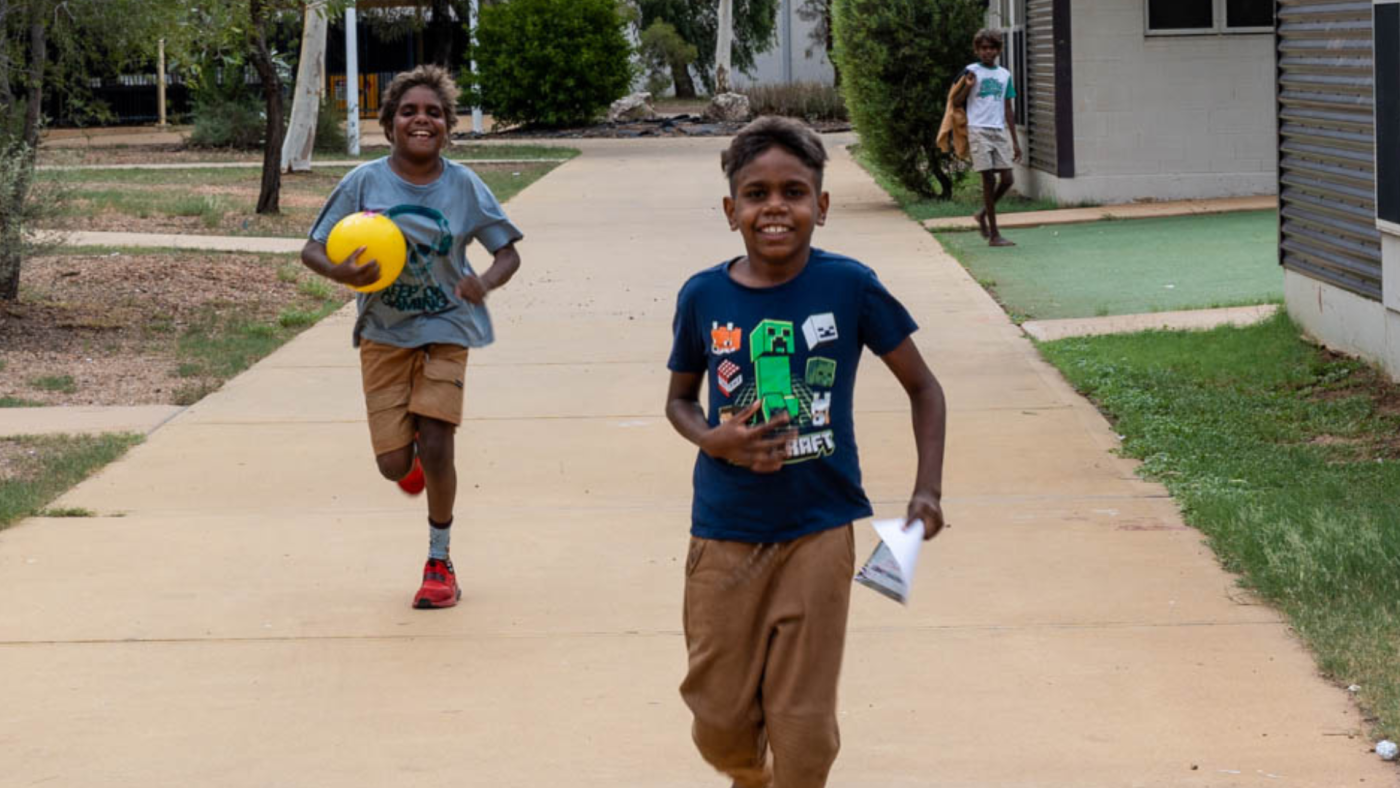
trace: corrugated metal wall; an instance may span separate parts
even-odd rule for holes
[[[1055,46],[1053,20],[1054,0],[1028,0],[1026,6],[1025,43],[1027,82],[1025,86],[1027,101],[1025,123],[1027,127],[1027,154],[1030,166],[1052,174],[1058,172],[1058,159],[1056,145],[1056,97]]]
[[[1371,0],[1280,0],[1277,15],[1279,135],[1280,139],[1279,186],[1281,213],[1280,261],[1285,267],[1372,299],[1381,299],[1381,263],[1380,234],[1376,227],[1375,180],[1374,78]]]

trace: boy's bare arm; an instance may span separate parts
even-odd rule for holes
[[[359,287],[370,285],[379,279],[380,271],[377,262],[373,261],[361,266],[355,264],[360,254],[364,252],[365,247],[358,248],[339,265],[329,259],[325,245],[315,240],[308,240],[304,246],[300,256],[303,264],[315,273],[348,286]]]
[[[747,423],[757,412],[761,403],[757,401],[717,427],[711,428],[698,401],[699,390],[703,377],[701,373],[685,373],[672,371],[667,397],[666,415],[675,430],[710,456],[730,462],[760,473],[771,473],[781,469],[786,458],[786,449],[789,438],[784,430],[789,420],[785,412],[763,424],[751,427]]]
[[[960,77],[952,97],[952,101],[955,106],[964,104],[972,88],[977,79],[969,72],[965,71]]]
[[[521,258],[513,243],[500,248],[494,253],[492,265],[480,276],[467,276],[460,280],[456,288],[457,296],[474,303],[479,304],[483,302],[487,293],[506,284],[518,270],[521,264]]]
[[[1022,149],[1020,145],[1016,125],[1017,120],[1014,107],[1014,103],[1010,98],[1004,99],[1004,103],[1006,123],[1013,143],[1014,151],[1013,161],[1019,163],[1022,159]]]
[[[933,539],[945,526],[941,505],[943,464],[946,429],[946,404],[942,387],[927,366],[912,339],[907,337],[899,346],[881,357],[906,391],[910,399],[918,462],[915,487],[908,508],[907,517],[910,522],[917,519],[924,523],[925,539]]]

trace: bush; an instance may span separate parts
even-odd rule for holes
[[[220,97],[209,99],[193,107],[194,127],[188,142],[193,147],[258,149],[262,147],[266,123],[263,107],[258,101],[242,98],[226,98]]]
[[[902,186],[924,197],[952,198],[955,177],[953,157],[938,150],[936,140],[950,86],[965,66],[973,61],[972,38],[982,24],[985,3],[978,0],[835,0],[833,11],[836,62],[842,76],[842,92],[852,120],[873,163],[897,179]]]
[[[345,154],[348,149],[348,140],[342,122],[346,113],[340,110],[324,92],[318,109],[314,143],[314,151],[323,153]]]
[[[627,23],[616,0],[513,0],[508,3],[482,8],[477,33],[477,84],[467,86],[479,95],[480,104],[499,121],[554,127],[589,123],[615,100],[628,92],[634,76],[631,49],[625,31]]]
[[[834,87],[817,83],[796,83],[755,86],[744,90],[750,101],[750,106],[755,115],[779,115],[801,118],[809,121],[826,120],[844,121],[848,119],[847,109],[838,89]]]

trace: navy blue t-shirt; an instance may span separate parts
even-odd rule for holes
[[[774,474],[759,474],[700,452],[693,473],[692,533],[698,537],[761,543],[787,541],[873,514],[863,489],[854,434],[852,399],[856,372],[863,346],[880,356],[893,350],[918,327],[907,311],[880,283],[873,270],[852,259],[813,249],[807,265],[793,280],[774,287],[750,288],[732,280],[727,262],[696,274],[681,288],[673,326],[674,343],[667,367],[676,372],[707,373],[710,426],[715,426],[758,400],[763,400],[760,417],[786,410],[797,430],[783,468]]]

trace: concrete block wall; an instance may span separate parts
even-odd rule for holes
[[[1071,6],[1076,177],[1068,180],[1027,172],[1025,182],[1037,193],[1056,197],[1062,203],[1206,198],[1277,193],[1274,40],[1269,33],[1177,36],[1146,36],[1143,0],[1079,0]]]

